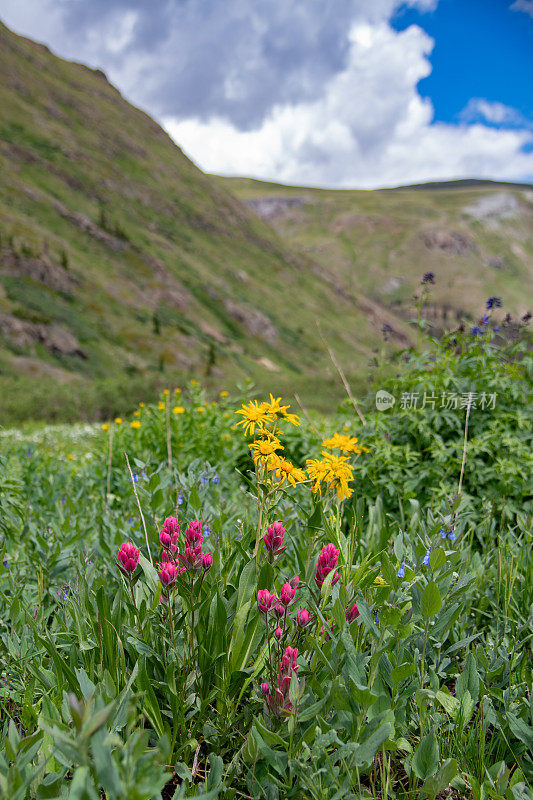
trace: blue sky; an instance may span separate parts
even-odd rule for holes
[[[203,170],[228,175],[245,175],[289,184],[346,188],[373,188],[434,180],[472,177],[533,182],[533,0],[327,0],[92,0],[0,0],[0,18],[16,31],[47,44],[58,55],[101,68],[128,99],[151,114]]]
[[[422,12],[415,8],[402,7],[392,16],[391,25],[396,30],[401,31],[412,25],[420,26],[435,40],[435,45],[430,58],[432,73],[418,83],[419,93],[432,99],[436,121],[457,122],[472,98],[483,98],[490,102],[501,103],[517,110],[526,119],[533,122],[533,3],[531,7],[531,16],[523,11],[510,9],[513,3],[505,0],[440,0],[434,11]]]

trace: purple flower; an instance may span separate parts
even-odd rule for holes
[[[449,541],[453,542],[456,540],[456,536],[454,530],[455,529],[450,529],[448,536]]]
[[[401,565],[397,573],[397,577],[402,578],[404,578],[405,574],[405,560]]]
[[[427,550],[426,554],[422,562],[423,565],[425,566],[429,566],[430,562],[430,550]]]
[[[500,298],[495,296],[493,296],[488,298],[486,305],[487,310],[491,310],[494,308],[499,308],[502,306],[502,302]]]
[[[181,492],[179,492],[177,499],[177,505],[180,506],[183,504],[184,500],[183,493]]]
[[[216,485],[218,485],[220,481],[219,476],[216,474],[215,474],[212,479],[212,483]]]

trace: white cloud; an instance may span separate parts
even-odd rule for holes
[[[516,109],[499,102],[492,102],[482,98],[472,98],[467,105],[461,114],[461,118],[467,122],[484,120],[489,123],[500,125],[516,126],[520,125],[526,128],[528,123],[520,113]]]
[[[354,24],[350,33],[350,52],[346,68],[324,85],[321,97],[313,102],[275,106],[262,125],[251,131],[240,131],[221,117],[209,121],[164,119],[165,127],[185,151],[205,170],[230,175],[244,175],[296,184],[338,187],[378,187],[435,179],[477,176],[514,179],[533,174],[533,153],[525,153],[521,149],[533,139],[526,129],[500,130],[481,124],[455,124],[434,123],[432,103],[421,98],[416,84],[432,70],[428,58],[434,43],[426,33],[415,25],[398,34],[384,22]],[[479,99],[476,112],[493,121],[507,121],[512,109]]]
[[[511,10],[516,11],[522,11],[524,12],[533,18],[533,0],[516,0],[510,7]]]

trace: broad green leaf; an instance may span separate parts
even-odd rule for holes
[[[369,736],[367,740],[360,745],[355,751],[354,756],[354,761],[357,766],[364,767],[368,765],[372,762],[375,755],[378,750],[390,736],[392,732],[392,726],[389,722],[383,724]]]
[[[422,592],[420,600],[420,606],[422,615],[426,618],[432,617],[438,614],[441,608],[442,602],[440,592],[435,582],[433,580],[427,584]]]
[[[457,761],[452,758],[445,761],[435,776],[427,778],[421,789],[421,796],[426,796],[430,800],[434,800],[439,793],[445,791],[457,774],[458,766]]]
[[[430,558],[430,566],[433,571],[440,569],[444,565],[446,558],[443,548],[439,547],[431,553]]]
[[[430,777],[434,775],[437,769],[439,760],[439,749],[435,732],[433,729],[429,734],[424,737],[419,744],[414,754],[412,761],[412,767],[413,771],[418,778],[425,781]]]

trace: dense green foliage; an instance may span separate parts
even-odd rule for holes
[[[213,405],[195,382],[139,409],[133,417],[99,426],[52,428],[29,434],[13,432],[0,444],[0,796],[16,800],[27,798],[134,799],[167,797],[332,799],[337,798],[457,798],[523,800],[532,797],[533,705],[532,684],[533,538],[525,483],[531,464],[527,403],[530,398],[527,358],[520,343],[502,348],[487,332],[481,339],[461,333],[437,343],[428,355],[406,354],[395,379],[374,377],[390,393],[496,391],[494,410],[470,409],[462,492],[458,495],[467,409],[401,409],[401,400],[384,412],[363,403],[364,426],[349,403],[332,416],[302,418],[300,427],[282,425],[283,456],[304,468],[306,457],[320,457],[322,439],[337,431],[358,438],[369,450],[352,459],[354,496],[342,503],[328,492],[313,495],[307,483],[287,484],[267,497],[267,484],[255,480],[252,459],[234,411],[243,398],[223,396]],[[206,536],[203,547],[214,559],[207,571],[186,571],[170,589],[162,589],[154,563],[162,557],[158,534],[170,513],[181,521],[180,553],[186,523],[199,518]],[[282,711],[263,697],[261,683],[274,688],[281,657],[287,647],[298,647],[298,669],[290,671]],[[272,558],[263,544],[254,558],[258,508],[267,516],[262,523],[283,522],[286,550]],[[258,589],[282,596],[294,575],[300,580],[278,633],[272,611],[266,616],[258,610]],[[128,540],[142,551],[131,581],[117,569],[117,551]],[[315,579],[317,557],[329,542],[338,554],[339,581],[332,569],[320,585]],[[312,618],[302,629],[294,618],[304,605]]]

